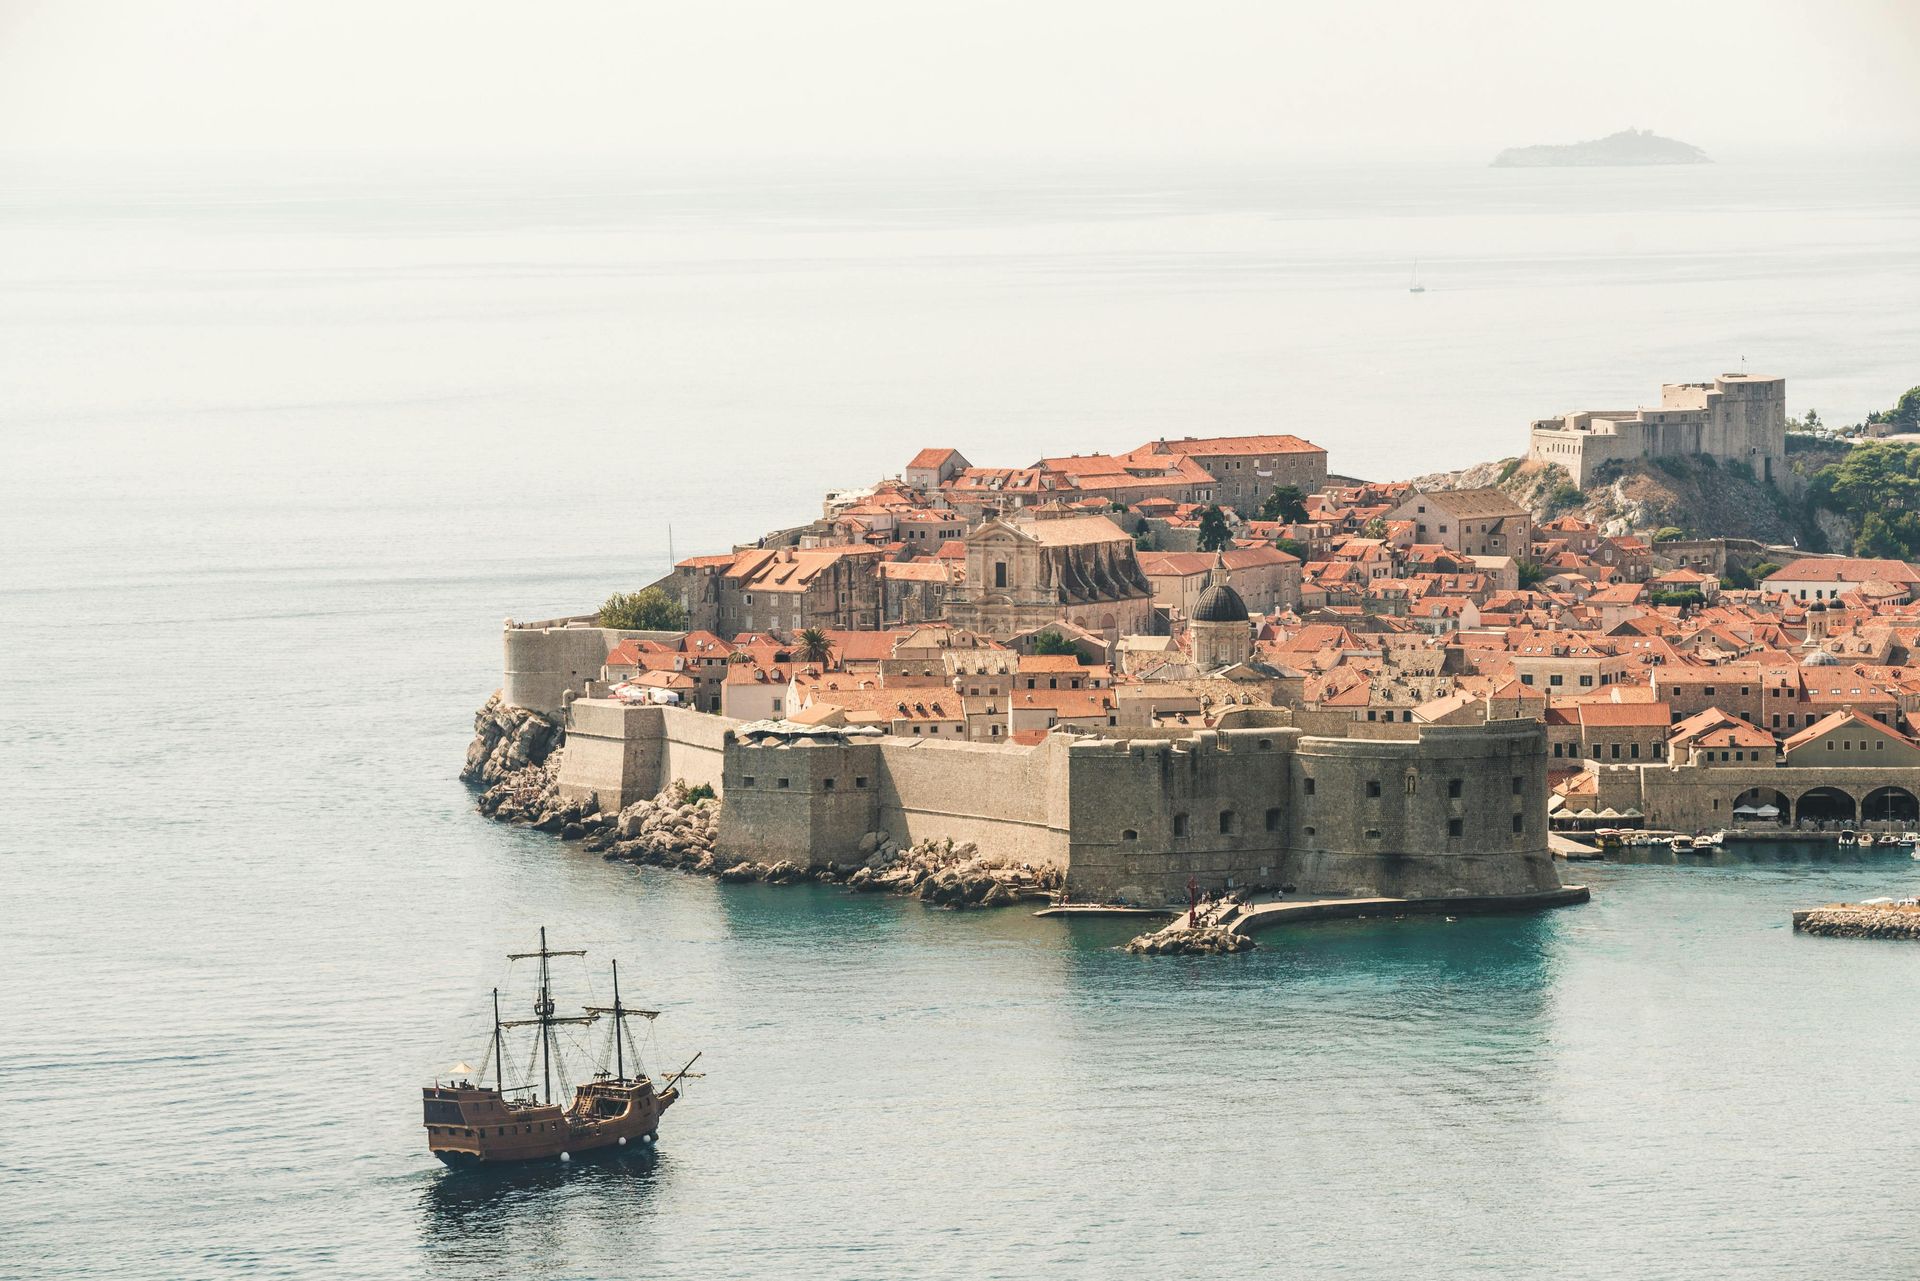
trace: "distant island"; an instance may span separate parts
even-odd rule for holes
[[[1656,135],[1651,131],[1628,129],[1603,138],[1568,144],[1551,144],[1510,148],[1499,153],[1492,162],[1493,167],[1630,166],[1711,163],[1711,159],[1699,148],[1681,141]]]

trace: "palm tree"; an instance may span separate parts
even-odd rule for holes
[[[830,661],[833,653],[833,645],[829,637],[820,629],[811,627],[802,630],[797,637],[798,643],[797,648],[802,661],[824,665]]]

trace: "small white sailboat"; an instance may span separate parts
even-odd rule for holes
[[[1418,280],[1418,258],[1416,258],[1410,275],[1409,292],[1417,294],[1425,292],[1425,286]]]

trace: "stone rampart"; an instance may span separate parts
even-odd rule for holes
[[[627,704],[613,700],[579,699],[572,702],[566,725],[566,740],[557,779],[558,793],[566,800],[596,799],[603,810],[616,810],[655,795],[674,779],[721,788],[726,730],[733,723],[683,708]]]
[[[791,743],[777,739],[743,740],[732,732],[735,722],[721,722],[727,729],[718,848],[765,864],[788,861],[801,866],[852,861],[862,835],[878,828],[881,746],[874,739],[820,739]]]
[[[561,796],[615,810],[655,794],[673,780],[712,784],[723,798],[717,848],[764,863],[850,864],[868,832],[887,832],[901,845],[946,839],[972,844],[989,860],[1058,869],[1074,897],[1157,903],[1185,898],[1190,880],[1209,890],[1292,884],[1304,892],[1422,897],[1527,893],[1558,886],[1546,844],[1546,747],[1543,727],[1532,721],[1426,727],[1395,741],[1313,737],[1291,727],[1202,731],[1179,739],[1113,740],[1055,734],[1034,747],[788,733],[740,735],[741,723],[687,710],[584,699],[573,701],[558,783]]]
[[[1555,888],[1559,884],[1547,844],[1545,727],[1532,720],[1506,720],[1466,726],[1426,726],[1416,739],[1401,742],[1303,737],[1296,750],[1291,833],[1295,882],[1303,892],[1404,897],[1530,893]]]
[[[677,641],[681,633],[611,629],[588,625],[591,615],[582,619],[554,620],[538,625],[509,625],[503,630],[504,672],[501,699],[506,705],[531,710],[556,719],[564,712],[567,693],[585,694],[589,682],[598,679],[608,654],[624,639],[635,638]]]
[[[1291,753],[1301,731],[1289,729],[1206,731],[1178,740],[1081,740],[1071,744],[1068,788],[1070,845],[1068,891],[1078,896],[1158,902],[1185,897],[1189,878],[1205,889],[1276,884],[1283,880],[1288,857],[1287,801]]]
[[[883,740],[876,826],[905,843],[947,837],[974,844],[989,858],[1067,868],[1067,743],[1063,737],[1052,736],[1033,747]]]

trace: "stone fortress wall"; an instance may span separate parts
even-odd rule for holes
[[[987,857],[1060,868],[1075,897],[1157,903],[1185,898],[1189,878],[1211,890],[1289,883],[1309,893],[1426,896],[1517,894],[1559,885],[1547,850],[1545,732],[1536,721],[1408,728],[1398,740],[1324,738],[1286,727],[1206,730],[1180,738],[1104,739],[1054,735],[1033,747],[833,735],[804,739],[742,737],[740,723],[675,707],[628,707],[605,700],[574,700],[558,784],[563,795],[616,809],[653,795],[674,779],[711,784],[723,795],[720,846],[762,862],[850,863],[865,832],[887,831],[903,843],[948,837],[974,843]]]
[[[1606,462],[1701,455],[1749,466],[1756,481],[1780,480],[1787,475],[1784,378],[1742,374],[1723,374],[1708,383],[1665,384],[1659,405],[1631,410],[1589,410],[1533,422],[1529,433],[1529,459],[1558,464],[1569,472],[1575,485],[1585,488],[1594,483],[1595,473]]]
[[[589,682],[598,680],[608,655],[624,640],[634,638],[676,642],[682,633],[601,628],[594,625],[594,614],[526,623],[508,620],[503,635],[505,661],[501,696],[504,703],[557,718],[563,714],[569,690],[576,695],[586,692]]]

